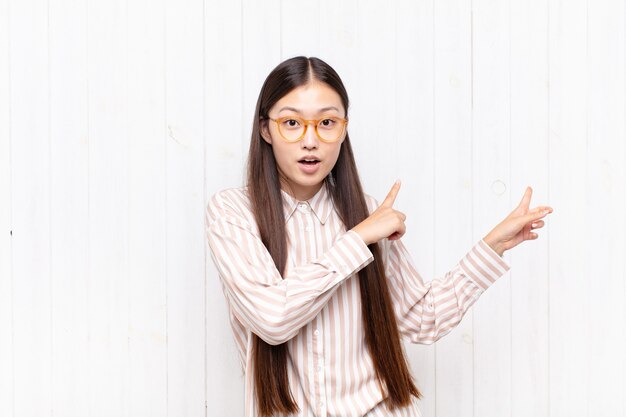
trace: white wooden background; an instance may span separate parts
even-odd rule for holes
[[[625,67],[625,0],[262,1],[140,0],[0,0],[0,413],[1,417],[242,416],[242,378],[216,273],[204,237],[204,209],[210,195],[222,188],[242,185],[254,107],[263,79],[277,63],[294,55],[320,56],[340,72],[352,100],[350,133],[366,192],[382,200],[396,178],[404,180],[396,206],[408,215],[405,242],[412,251],[420,273],[429,280],[442,275],[518,204],[527,185],[534,187],[532,206],[546,203],[555,208],[538,240],[527,242],[504,254],[513,268],[478,300],[458,327],[434,345],[406,345],[423,398],[423,417],[626,416],[626,292]]]

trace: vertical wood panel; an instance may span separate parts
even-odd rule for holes
[[[551,204],[549,193],[548,114],[548,0],[534,0],[529,2],[512,1],[510,5],[511,33],[511,61],[510,65],[511,111],[510,135],[511,139],[510,210],[520,202],[526,186],[531,186],[533,190],[531,208],[541,204]],[[538,240],[525,242],[507,253],[513,266],[509,276],[511,291],[511,367],[511,417],[535,416],[545,417],[549,415],[549,376],[548,289],[549,281],[548,268],[549,260],[548,245],[553,218],[548,218],[545,228],[536,230],[539,236]],[[556,216],[561,215],[560,207],[555,207]]]
[[[166,102],[165,175],[167,315],[167,371],[168,415],[201,415],[205,412],[207,375],[205,350],[207,334],[205,314],[204,219],[204,139],[203,107],[204,103],[204,5],[202,0],[167,1],[165,12],[165,96]]]
[[[91,381],[87,371],[90,366],[88,355],[88,316],[87,293],[89,226],[89,175],[88,101],[87,80],[86,4],[71,0],[49,3],[50,121],[51,246],[51,311],[52,327],[51,331],[52,351],[52,409],[55,414],[64,416],[87,415],[89,408],[88,392]]]
[[[100,2],[91,0],[87,5],[88,73],[89,195],[88,201],[89,213],[88,279],[87,303],[88,307],[89,349],[88,389],[89,415],[94,416],[126,415],[129,411],[129,351],[128,347],[129,327],[129,276],[128,261],[129,218],[128,214],[129,194],[128,170],[129,160],[127,124],[127,18],[125,1]]]
[[[28,3],[13,1],[10,5],[10,23],[8,29],[10,56],[10,73],[11,81],[10,96],[11,176],[13,248],[12,272],[12,338],[13,358],[12,375],[14,387],[12,413],[16,416],[44,415],[52,406],[52,349],[50,336],[52,331],[51,314],[51,251],[50,187],[49,84],[47,3],[42,1]]]
[[[587,296],[591,307],[588,312],[590,330],[589,347],[589,415],[601,417],[626,415],[624,400],[616,401],[625,391],[624,356],[626,349],[626,323],[624,316],[626,300],[624,263],[619,261],[626,253],[624,229],[626,208],[626,190],[624,172],[625,133],[624,128],[624,1],[588,1],[587,29],[588,55],[587,63],[588,99],[587,179],[588,235],[584,245],[587,273],[583,278],[587,281],[589,290]]]
[[[13,305],[12,260],[13,256],[12,215],[13,202],[11,185],[12,175],[11,117],[10,113],[11,105],[10,52],[10,33],[11,21],[9,0],[0,0],[0,24],[3,28],[0,32],[0,228],[1,232],[0,241],[0,415],[7,415],[12,412],[14,395],[13,374],[14,351],[13,346]]]
[[[359,68],[354,63],[360,49],[356,42],[356,25],[358,10],[358,3],[354,0],[335,2],[331,0],[319,0],[320,13],[319,22],[319,48],[318,57],[324,60],[336,70],[345,85],[351,100],[353,89],[348,84],[358,72]]]
[[[165,1],[128,1],[128,34],[127,38],[128,58],[128,136],[129,158],[129,305],[130,416],[166,416],[168,400],[167,291],[166,282],[166,190],[165,149],[166,134],[165,123],[165,8]]]
[[[243,166],[247,156],[247,143],[242,132],[251,130],[251,121],[243,120],[242,111],[243,106],[242,99],[242,32],[247,29],[242,27],[242,6],[238,3],[211,2],[205,5],[205,71],[204,76],[206,85],[205,96],[206,108],[204,116],[205,120],[206,174],[208,198],[216,187],[239,186],[245,179],[245,170]],[[256,63],[250,62],[250,67],[255,68]],[[272,61],[272,67],[277,64]]]
[[[472,170],[471,149],[471,18],[470,3],[459,1],[435,2],[434,86],[435,90],[434,105],[435,124],[434,129],[434,201],[435,211],[434,220],[435,230],[434,245],[436,274],[440,275],[451,269],[475,242],[472,233],[472,207],[471,174]],[[448,417],[473,417],[473,355],[472,334],[473,310],[468,312],[459,325],[436,343],[436,415]]]
[[[320,10],[319,1],[296,0],[280,1],[281,33],[280,39],[281,45],[281,60],[300,55],[311,56],[317,56],[320,52],[319,46],[320,28]]]
[[[570,1],[550,0],[549,23],[550,120],[549,175],[550,181],[549,197],[551,203],[560,213],[551,219],[549,248],[550,264],[549,308],[550,322],[550,414],[556,416],[587,416],[589,412],[589,387],[590,371],[589,364],[590,344],[585,336],[591,335],[589,317],[590,306],[589,291],[589,278],[595,275],[596,266],[588,263],[586,253],[591,246],[583,243],[590,237],[589,230],[593,226],[586,197],[590,185],[587,181],[588,107],[587,0]]]

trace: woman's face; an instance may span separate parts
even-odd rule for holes
[[[308,200],[321,188],[324,179],[333,168],[338,158],[342,143],[346,135],[345,131],[337,142],[330,143],[322,141],[316,134],[313,123],[309,123],[305,136],[298,142],[288,143],[282,139],[276,122],[269,120],[267,125],[262,124],[261,133],[265,141],[271,144],[276,161],[281,183],[281,188],[300,201]],[[288,116],[298,116],[304,119],[322,119],[326,117],[338,117],[345,118],[345,113],[340,96],[327,84],[316,80],[312,80],[306,84],[296,88],[280,99],[269,111],[269,117],[275,119]],[[313,166],[298,161],[310,156],[321,161]]]

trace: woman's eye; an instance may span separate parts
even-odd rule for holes
[[[333,125],[333,124],[337,122],[333,119],[325,119],[321,121],[321,123],[324,127],[328,127]]]
[[[289,119],[284,122],[288,127],[294,127],[298,125],[299,124],[297,120],[293,119]]]

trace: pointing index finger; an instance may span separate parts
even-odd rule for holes
[[[394,183],[390,191],[381,205],[392,206],[394,203],[400,188],[401,182],[399,179]]]

